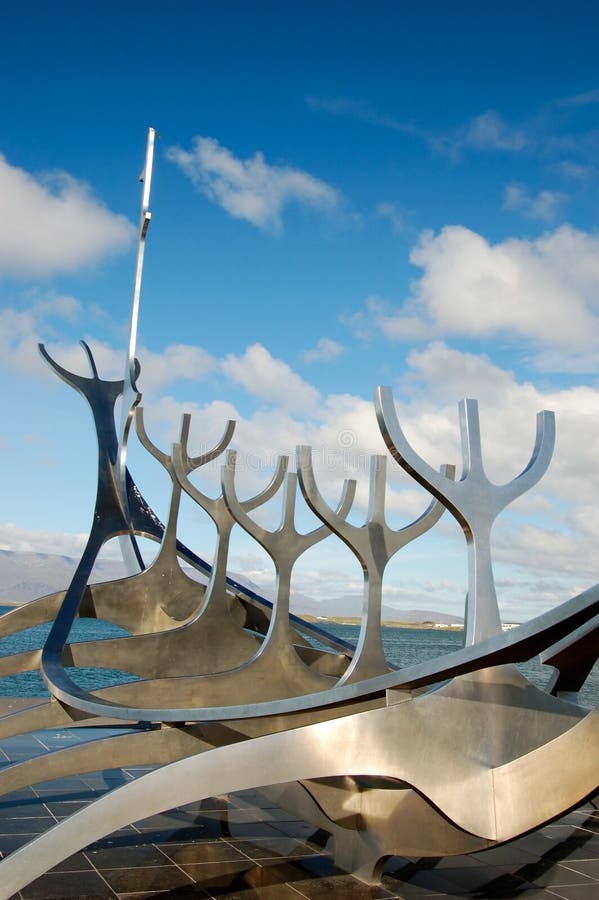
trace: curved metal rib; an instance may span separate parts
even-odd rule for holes
[[[188,476],[191,470],[210,461],[228,444],[233,432],[234,423],[230,421],[223,437],[214,450],[195,458],[190,458],[184,444],[173,445],[173,466],[175,475],[183,490],[210,516],[217,530],[217,544],[206,594],[206,601],[196,624],[203,634],[202,646],[208,655],[206,671],[219,672],[235,668],[253,655],[260,646],[261,637],[244,631],[241,626],[244,622],[235,622],[232,617],[230,595],[228,591],[227,567],[230,537],[234,522],[222,495],[215,498],[208,497],[191,483]],[[272,478],[266,487],[255,496],[244,501],[242,505],[245,510],[255,509],[270,499],[278,490],[283,480],[286,466],[281,460]]]
[[[537,414],[536,425],[536,435],[535,444],[529,462],[522,472],[511,482],[503,486],[506,498],[506,505],[530,489],[539,482],[549,467],[554,452],[556,435],[554,413],[544,410]]]
[[[150,439],[146,430],[144,418],[144,410],[142,406],[138,406],[135,411],[135,418],[136,432],[141,444],[163,467],[170,475],[172,471],[172,464],[170,456],[159,449]],[[182,416],[181,433],[181,440],[187,440],[190,424],[190,415],[186,413]]]
[[[123,385],[88,379],[84,386],[85,391],[93,383],[88,399],[94,413],[99,442],[98,491],[92,528],[86,547],[43,649],[40,667],[43,676],[53,693],[60,682],[64,702],[68,703],[67,695],[78,696],[79,690],[65,670],[62,657],[74,619],[79,612],[93,566],[103,543],[111,537],[120,534],[132,533],[131,521],[127,505],[118,490],[119,481],[111,453],[116,443],[113,412],[114,402]],[[180,614],[182,607],[188,607],[189,594],[192,598],[193,609],[197,610],[202,589],[176,566],[169,567],[169,581],[173,579],[172,572],[179,572],[179,582],[183,584],[182,591],[185,596],[183,600],[174,593],[175,614]],[[173,521],[170,533],[171,539],[165,553],[176,557],[176,540]],[[150,582],[165,575],[159,564],[148,577]],[[149,595],[160,598],[164,589],[164,581],[161,589],[152,591]],[[143,597],[144,590],[140,583],[136,583],[133,589],[135,594],[137,588]],[[177,506],[176,502],[171,510],[172,518],[176,520]],[[103,402],[108,395],[110,403]],[[178,624],[171,618],[171,624]]]
[[[297,480],[295,473],[287,473],[285,480],[285,490],[280,527],[275,531],[270,531],[260,526],[247,515],[247,506],[238,500],[234,483],[237,452],[229,451],[227,455],[227,463],[221,470],[223,496],[228,509],[236,521],[264,547],[275,563],[276,546],[281,544],[287,535],[291,534],[301,546],[300,554],[325,538],[332,532],[325,523],[308,533],[303,534],[297,531],[294,521]],[[342,494],[335,513],[342,521],[347,516],[355,498],[356,486],[355,480],[346,479],[343,485]],[[287,472],[289,457],[283,456],[278,458],[277,471]]]
[[[414,689],[424,687],[479,670],[528,660],[599,613],[599,583],[558,607],[515,629],[436,659],[357,682],[341,685],[313,694],[247,703],[230,704],[226,680],[212,681],[205,678],[179,679],[176,684],[180,697],[191,696],[194,701],[192,705],[176,707],[171,689],[173,682],[168,679],[170,705],[159,707],[113,702],[80,689],[69,680],[69,691],[63,692],[61,686],[54,687],[54,694],[59,700],[88,713],[128,720],[157,721],[224,721],[282,714],[349,702],[393,688]],[[226,696],[218,696],[213,688],[221,683]],[[207,695],[203,695],[202,685],[211,687]]]
[[[312,463],[312,452],[309,446],[299,446],[297,450],[297,466],[301,489],[307,503],[314,513],[333,530],[350,549],[360,562],[364,575],[361,628],[356,652],[342,681],[347,682],[375,676],[390,669],[384,654],[381,626],[382,592],[385,567],[396,552],[431,528],[444,512],[444,507],[436,498],[431,502],[423,514],[413,522],[397,530],[388,527],[385,516],[386,458],[382,456],[372,456],[370,471],[370,498],[367,520],[361,527],[350,524],[327,504],[317,486]],[[443,466],[440,473],[450,479],[454,474],[454,466]]]
[[[55,618],[64,599],[65,591],[59,591],[31,601],[24,605],[10,610],[0,616],[0,637],[5,637],[34,626],[48,622]]]
[[[500,633],[501,623],[493,575],[491,552],[491,529],[496,518],[506,506],[536,483],[546,471],[552,456],[555,440],[554,414],[546,411],[538,414],[535,446],[529,462],[519,477],[504,485],[492,484],[484,473],[477,402],[469,399],[460,402],[460,424],[462,444],[463,472],[461,479],[456,482],[441,478],[411,448],[399,424],[390,388],[380,386],[375,393],[375,404],[378,423],[389,451],[399,464],[446,505],[464,530],[468,549],[468,585],[466,615],[466,644],[472,644]]]
[[[41,648],[0,657],[0,678],[38,669],[41,657]]]
[[[73,710],[54,700],[43,700],[36,705],[0,717],[0,739],[24,734],[33,731],[51,728],[69,726],[76,722],[89,718],[91,714],[83,713],[77,710]]]
[[[557,696],[566,696],[570,699],[574,699],[586,681],[599,656],[599,615],[578,628],[560,641],[542,652],[540,657],[543,664],[555,667],[555,671],[547,687],[549,692]]]
[[[150,678],[190,675],[211,675],[232,669],[252,656],[260,645],[260,637],[246,633],[242,628],[243,616],[240,608],[236,619],[231,604],[237,603],[226,594],[226,558],[227,542],[220,539],[217,557],[203,607],[197,603],[203,592],[198,584],[182,572],[177,559],[175,529],[181,487],[175,477],[172,461],[150,442],[145,430],[142,415],[139,419],[144,442],[153,448],[153,453],[165,466],[173,481],[173,499],[167,527],[159,556],[150,569],[129,581],[129,588],[143,596],[161,598],[167,590],[170,596],[167,612],[173,617],[189,611],[189,598],[195,598],[196,607],[191,616],[179,627],[160,632],[93,642],[85,642],[63,645],[59,659],[55,649],[52,654],[47,647],[42,656],[42,666],[53,687],[61,683],[63,700],[78,697],[78,691],[63,667],[70,662],[80,665],[117,667]],[[214,449],[193,460],[189,458],[183,445],[187,439],[189,418],[183,423],[180,466],[184,471],[213,459],[230,439],[234,423],[229,423],[224,436]],[[283,471],[281,466],[270,485],[256,497],[246,502],[249,508],[271,496],[282,479]],[[213,604],[220,591],[221,605]],[[115,601],[120,599],[115,591]]]
[[[324,524],[308,533],[300,533],[295,526],[295,505],[297,490],[297,475],[289,472],[285,475],[280,527],[273,531],[265,529],[248,516],[247,511],[237,497],[234,480],[236,459],[235,450],[227,453],[227,464],[221,468],[222,494],[230,514],[266,551],[274,562],[277,578],[277,593],[269,628],[265,640],[255,656],[247,664],[248,672],[251,665],[252,676],[257,682],[260,678],[257,672],[272,670],[271,679],[288,685],[290,694],[309,693],[326,687],[331,682],[308,669],[293,647],[293,635],[290,623],[290,590],[292,569],[301,555],[330,534],[330,529]],[[355,495],[355,483],[346,481],[338,508],[340,514],[347,515]],[[278,469],[287,470],[287,457],[279,457]],[[252,700],[259,699],[259,692]]]
[[[181,439],[181,444],[185,460],[185,468],[188,474],[196,469],[205,465],[217,458],[223,453],[230,443],[232,439],[236,426],[236,420],[228,420],[223,435],[214,447],[210,450],[195,457],[189,457],[187,451],[187,445],[188,435]]]
[[[210,749],[210,745],[199,737],[196,730],[170,727],[124,733],[89,741],[49,752],[43,755],[0,768],[0,797],[24,787],[59,778],[102,770],[136,766],[162,765]]]

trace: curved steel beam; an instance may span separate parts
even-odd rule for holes
[[[295,507],[297,492],[297,474],[287,472],[288,457],[279,457],[277,469],[285,472],[280,526],[276,530],[270,531],[256,523],[248,514],[247,507],[237,497],[235,486],[235,474],[236,454],[234,450],[227,453],[227,465],[221,468],[222,496],[233,521],[237,523],[263,547],[273,561],[277,576],[276,598],[268,631],[262,645],[255,655],[247,664],[247,669],[251,666],[252,678],[257,686],[262,683],[257,671],[272,669],[272,681],[289,685],[289,696],[319,690],[331,683],[320,676],[308,675],[305,664],[295,650],[290,619],[290,596],[291,576],[293,567],[302,554],[330,535],[330,529],[324,524],[307,533],[300,533],[295,526]],[[355,494],[355,482],[346,480],[337,510],[340,517],[345,517],[351,507]],[[264,696],[264,686],[259,692]],[[232,690],[232,694],[237,694],[237,690]]]
[[[135,766],[163,765],[184,757],[210,749],[210,745],[205,742],[191,730],[170,727],[120,734],[63,748],[23,761],[5,767],[0,770],[0,796],[39,783],[78,774]]]
[[[55,700],[51,699],[42,701],[35,705],[0,717],[0,739],[24,734],[33,731],[69,726],[74,723],[91,717],[91,715],[67,708]]]
[[[548,684],[547,690],[556,696],[567,695],[573,698],[582,688],[599,657],[599,615],[581,626],[553,646],[548,648],[541,653],[541,662],[546,665],[555,667],[555,671]]]
[[[375,392],[375,409],[382,436],[392,456],[417,481],[444,503],[463,529],[468,547],[468,587],[466,613],[466,644],[472,644],[501,633],[501,623],[493,576],[490,539],[492,526],[499,513],[510,503],[538,482],[547,469],[551,459],[555,443],[555,422],[553,413],[546,411],[538,413],[536,440],[531,459],[519,477],[504,485],[496,485],[489,481],[484,470],[477,402],[470,399],[461,401],[459,406],[463,464],[462,478],[456,482],[440,476],[410,446],[399,423],[391,389],[380,385]]]
[[[388,563],[399,550],[431,528],[439,520],[445,509],[441,502],[434,498],[421,516],[411,523],[396,530],[389,528],[385,518],[386,460],[384,456],[372,456],[370,468],[370,497],[367,521],[360,527],[346,521],[345,516],[331,509],[318,489],[313,469],[311,447],[300,445],[297,449],[297,468],[301,490],[308,506],[349,548],[357,558],[363,570],[364,581],[360,635],[355,653],[342,682],[356,681],[378,675],[392,668],[386,661],[383,647],[381,614],[384,571]],[[441,474],[450,479],[455,476],[454,466],[442,466]]]
[[[596,747],[599,736],[599,710],[557,734],[546,747],[534,748],[520,758],[494,764],[471,754],[462,759],[474,727],[485,723],[470,715],[473,709],[484,712],[484,705],[467,704],[466,717],[434,719],[417,711],[415,702],[266,736],[187,757],[156,770],[101,797],[0,862],[1,897],[7,898],[56,864],[91,843],[133,821],[215,794],[293,781],[340,776],[381,775],[414,785],[457,826],[479,837],[493,841],[514,837],[529,827],[530,815],[526,810],[529,793],[528,774],[534,774],[534,764],[543,763],[535,778],[547,785],[546,762],[548,753],[555,789],[567,807],[583,799],[597,787],[596,750],[588,756],[588,763],[581,769],[554,764],[575,744]],[[407,728],[411,721],[418,730],[429,729],[438,766],[423,766],[422,745]],[[550,799],[541,810],[535,824],[542,824],[545,815],[552,815],[553,804]],[[452,777],[457,759],[461,771],[460,790],[456,791]],[[498,776],[501,787],[494,794],[494,781]],[[428,696],[424,701],[442,701],[442,697]],[[509,784],[509,792],[502,791],[503,784]],[[516,813],[513,800],[519,800]],[[389,845],[396,849],[391,835]],[[520,714],[531,715],[525,708]],[[399,739],[408,734],[409,741]]]
[[[457,676],[482,669],[528,660],[599,613],[599,583],[558,607],[510,631],[439,658],[358,682],[336,686],[316,693],[242,704],[181,707],[174,706],[177,698],[173,696],[169,707],[137,707],[108,702],[79,688],[69,679],[64,694],[58,678],[53,685],[54,696],[68,705],[96,715],[120,718],[156,721],[220,721],[276,715],[350,701],[390,689],[404,688],[411,689],[432,685]],[[183,693],[185,688],[201,686],[204,676],[197,679],[179,679],[175,685]]]

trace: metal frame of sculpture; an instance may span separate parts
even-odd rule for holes
[[[504,485],[491,484],[484,471],[476,400],[460,404],[463,463],[459,481],[452,465],[437,472],[415,453],[401,430],[390,388],[377,388],[374,405],[382,435],[393,459],[433,495],[428,508],[413,522],[395,531],[385,521],[386,456],[372,457],[369,511],[361,527],[347,521],[357,485],[346,481],[337,509],[332,509],[319,492],[309,447],[297,447],[297,474],[288,470],[288,458],[280,457],[272,480],[257,496],[241,501],[237,495],[234,451],[228,451],[222,470],[222,494],[208,498],[190,480],[193,471],[224,454],[234,433],[231,421],[214,448],[195,458],[188,454],[189,415],[184,417],[179,441],[167,455],[148,438],[140,406],[134,416],[140,443],[170,476],[172,488],[168,520],[164,526],[144,499],[126,468],[126,439],[139,396],[136,383],[140,368],[134,357],[141,268],[138,256],[127,370],[124,381],[102,381],[89,348],[83,344],[91,369],[90,378],[68,372],[40,345],[42,355],[57,374],[84,397],[92,409],[98,440],[98,488],[89,539],[68,590],[35,600],[0,617],[0,638],[44,621],[53,623],[43,649],[0,657],[0,677],[39,668],[52,699],[0,719],[0,738],[109,717],[153,727],[90,741],[0,769],[0,795],[52,778],[130,765],[155,766],[153,770],[90,803],[0,862],[0,898],[7,898],[77,850],[131,822],[215,794],[260,787],[284,807],[331,834],[336,863],[364,880],[376,880],[388,855],[439,856],[477,851],[517,837],[593,796],[599,788],[599,711],[578,706],[576,695],[598,656],[599,584],[507,634],[502,632],[491,560],[491,527],[499,512],[539,481],[550,463],[555,433],[552,413],[539,413],[534,453],[519,477]],[[438,659],[395,669],[385,659],[380,631],[384,567],[400,549],[432,528],[446,509],[458,520],[466,539],[469,565],[464,648]],[[304,552],[332,534],[347,544],[364,571],[362,625],[355,648],[289,612],[292,569]],[[227,575],[229,538],[238,524],[270,555],[277,573],[276,599],[271,603]],[[134,538],[141,535],[161,542],[154,564],[128,577],[103,584],[88,583],[97,554],[107,540],[120,535],[130,544],[129,558],[144,566]],[[212,566],[177,540],[177,520],[183,491],[212,519],[218,536]],[[140,679],[95,691],[81,689],[67,669],[80,666],[122,668]],[[69,638],[77,616],[103,618],[127,629],[126,637],[76,643]],[[537,655],[554,671],[544,691],[533,686],[513,665]],[[272,532],[257,524],[251,512],[281,493],[281,525]],[[294,521],[298,492],[322,524],[307,534],[299,532]],[[149,217],[149,188],[144,187],[140,233],[141,261]],[[188,576],[182,561],[207,575],[206,587]],[[113,407],[122,394],[125,405],[118,430]],[[150,140],[145,172],[151,171]]]

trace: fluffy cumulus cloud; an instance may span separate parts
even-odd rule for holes
[[[167,155],[192,181],[201,192],[235,218],[247,221],[259,228],[276,232],[282,230],[282,213],[287,204],[294,203],[330,213],[338,207],[340,199],[338,192],[328,184],[304,171],[286,166],[269,165],[260,151],[244,160],[238,158],[215,139],[199,136],[194,139],[192,151],[187,151],[177,146],[169,148]]]
[[[181,380],[199,381],[216,368],[216,360],[202,348],[190,345],[168,345],[159,353],[140,347],[136,354],[143,362],[139,379],[139,389],[148,396],[154,396],[169,385]],[[123,377],[125,355],[124,350],[117,349],[97,340],[91,339],[87,342],[92,352],[100,375],[103,379],[119,379]],[[86,357],[79,344],[56,344],[48,343],[47,348],[54,359],[70,371],[88,374],[89,366]]]
[[[534,195],[521,185],[513,183],[506,186],[502,207],[507,210],[518,212],[527,218],[544,222],[553,222],[560,208],[567,199],[566,195],[561,192],[543,190]]]
[[[495,110],[489,109],[454,129],[429,135],[427,141],[434,151],[445,154],[456,161],[463,155],[464,151],[495,152],[507,154],[517,154],[534,149],[536,144],[535,136],[530,128],[517,126],[507,121]]]
[[[557,423],[556,449],[552,465],[543,483],[552,495],[569,504],[583,503],[588,497],[588,486],[593,480],[594,459],[599,450],[599,390],[588,385],[542,390],[529,381],[519,381],[513,373],[496,365],[484,356],[459,351],[441,342],[434,342],[421,351],[413,351],[407,356],[408,370],[399,383],[397,394],[398,407],[408,428],[414,428],[414,441],[420,453],[436,465],[446,461],[460,463],[457,399],[475,394],[479,404],[487,470],[490,478],[498,482],[515,477],[527,463],[535,440],[536,414],[543,409],[555,411]]]
[[[301,355],[305,362],[331,361],[339,357],[344,351],[343,345],[332,339],[324,337],[318,340],[316,346],[311,349],[306,351]]]
[[[522,380],[485,357],[456,350],[440,340],[408,353],[405,372],[394,385],[398,414],[408,440],[425,460],[436,467],[447,461],[460,465],[461,451],[456,399],[474,392],[478,399],[485,468],[491,480],[500,484],[517,476],[527,464],[534,446],[536,413],[545,407],[557,413],[557,441],[553,463],[542,482],[501,516],[493,532],[499,598],[510,619],[536,614],[595,581],[599,559],[597,555],[596,462],[599,452],[599,389],[588,386],[542,388]],[[192,412],[190,451],[194,456],[216,444],[228,419],[238,420],[233,445],[238,451],[237,483],[240,497],[248,497],[262,490],[272,475],[279,453],[293,456],[297,443],[310,444],[319,488],[332,507],[337,503],[344,477],[357,478],[358,493],[351,521],[363,523],[368,503],[371,454],[385,454],[388,468],[387,513],[392,526],[404,525],[421,514],[430,499],[388,456],[378,430],[371,400],[350,394],[322,393],[259,344],[236,356],[206,360],[199,348],[167,348],[162,357],[174,356],[178,372],[200,371],[204,365],[226,377],[230,387],[240,386],[259,401],[241,411],[234,402],[217,400],[202,405],[159,394],[158,380],[155,385],[156,398],[146,406],[146,426],[152,441],[165,450],[178,437],[182,412]],[[387,596],[404,607],[461,609],[464,590],[465,546],[456,524],[447,514],[431,534],[401,555],[397,570],[389,573]],[[359,591],[360,571],[345,549],[332,540],[299,570],[295,587],[305,593],[323,597]],[[0,534],[2,546],[11,549],[46,548],[49,544],[42,533],[32,535],[8,525]],[[193,476],[212,497],[218,492],[222,457]],[[280,517],[280,498],[255,516],[267,527],[276,527]],[[132,469],[153,506],[155,472],[144,485],[137,465]],[[196,523],[202,516],[195,507],[190,545],[201,551]],[[302,501],[298,503],[299,527],[313,527]],[[110,348],[96,348],[102,365],[111,365]],[[426,588],[432,571],[442,588]],[[75,361],[55,353],[60,361],[75,369]],[[83,369],[84,355],[78,350],[78,368]],[[74,546],[70,537],[61,547]]]
[[[537,613],[593,582],[597,569],[596,461],[599,455],[599,389],[591,384],[545,387],[523,380],[485,356],[462,351],[436,339],[408,352],[405,370],[393,386],[400,420],[407,437],[419,454],[433,466],[462,460],[456,400],[472,394],[478,398],[485,468],[491,480],[500,484],[517,476],[527,464],[534,446],[536,413],[545,408],[556,411],[557,439],[553,463],[540,484],[501,516],[493,533],[500,599],[511,618]],[[318,484],[330,506],[336,506],[344,478],[355,477],[359,486],[351,520],[360,525],[368,507],[370,461],[373,454],[384,454],[388,469],[387,512],[392,526],[404,525],[422,513],[430,498],[389,458],[378,430],[371,398],[321,391],[258,343],[239,353],[216,359],[196,345],[170,345],[159,353],[140,349],[148,435],[163,450],[178,438],[182,412],[193,412],[190,451],[194,456],[217,443],[229,418],[238,422],[233,444],[238,452],[238,487],[243,498],[261,491],[272,475],[279,454],[289,454],[293,467],[296,444],[311,445]],[[75,321],[78,327],[86,312],[73,297],[47,294],[34,298],[24,312],[8,308],[0,315],[0,356],[3,367],[32,374],[34,364],[53,378],[37,359],[34,342],[39,332],[51,333],[56,342],[47,345],[57,361],[72,371],[88,372],[87,360],[79,345],[60,339]],[[388,593],[405,606],[412,606],[405,592],[408,577],[410,597],[422,598],[423,608],[460,609],[463,600],[464,544],[456,524],[447,514],[431,534],[401,557],[401,572],[389,574]],[[348,573],[343,590],[354,591],[357,575],[353,559],[331,539],[326,554],[306,561],[305,577],[298,574],[297,589],[323,596],[332,596],[330,573]],[[197,380],[217,372],[231,400],[191,404],[164,393],[174,380]],[[79,536],[53,540],[42,531],[30,533],[18,526],[4,526],[1,546],[10,549],[59,549],[76,555]],[[123,353],[108,344],[90,341],[100,372],[105,379],[122,377]],[[156,473],[142,474],[155,465],[131,440],[135,477],[153,505]],[[570,274],[574,259],[581,263],[580,236],[570,231],[570,258],[565,258],[568,233],[558,235],[563,269]],[[221,457],[197,475],[212,496],[219,492]],[[439,579],[455,585],[424,601],[431,563]],[[577,270],[578,291],[593,280],[595,264],[590,253]],[[279,500],[257,515],[267,527],[276,527],[280,514]],[[301,501],[297,504],[300,527],[313,527],[309,514]],[[253,401],[245,399],[242,410],[235,405],[235,388],[241,388]],[[198,551],[203,546],[193,529],[191,543]],[[311,574],[324,565],[323,577]],[[156,507],[164,517],[166,505]]]
[[[27,529],[11,523],[0,524],[0,550],[7,550],[15,552],[32,552],[36,553],[67,556],[78,558],[84,549],[89,535],[83,534],[71,534]]]
[[[495,365],[488,359],[455,350],[438,341],[422,351],[413,351],[408,358],[409,370],[396,391],[398,411],[407,437],[422,456],[436,466],[444,460],[458,462],[461,456],[456,399],[474,391],[478,399],[485,468],[490,479],[499,484],[517,476],[527,464],[535,442],[536,414],[543,409],[555,411],[557,436],[554,455],[549,470],[537,487],[501,516],[494,531],[495,556],[498,562],[561,585],[561,600],[573,582],[580,589],[595,580],[599,559],[596,543],[596,459],[599,452],[599,389],[586,386],[544,390],[528,382],[518,381],[514,374]],[[535,603],[547,607],[549,598],[538,595]]]
[[[135,228],[126,217],[113,213],[94,197],[88,186],[64,172],[55,172],[42,176],[35,176],[22,169],[12,166],[0,154],[0,275],[30,278],[77,270],[83,266],[95,263],[106,255],[126,250],[134,240]]]
[[[0,311],[0,368],[33,378],[54,378],[38,351],[38,343],[43,342],[52,358],[69,371],[89,375],[89,362],[79,343],[64,340],[64,325],[84,321],[86,312],[76,298],[49,293],[35,298],[23,309],[8,307]],[[169,345],[161,352],[150,351],[143,347],[138,348],[138,356],[144,361],[139,381],[141,389],[152,395],[176,381],[185,380],[197,381],[202,379],[218,365],[216,361],[205,349],[192,345]],[[118,379],[123,378],[125,351],[92,338],[87,341],[93,354],[100,376],[105,379]]]
[[[260,402],[258,406],[243,413],[233,403],[216,401],[200,406],[165,397],[146,409],[149,434],[155,432],[160,443],[165,446],[177,439],[182,413],[192,413],[190,452],[196,454],[214,445],[222,434],[228,418],[237,422],[232,446],[238,451],[237,471],[242,493],[256,492],[265,486],[280,454],[290,456],[290,468],[295,468],[295,451],[298,443],[312,446],[314,466],[324,493],[335,506],[345,477],[355,477],[359,483],[356,507],[363,514],[368,498],[368,484],[371,454],[385,454],[384,444],[377,430],[374,409],[371,401],[350,394],[331,394],[324,397],[311,385],[304,381],[290,368],[259,346],[249,348],[242,357],[225,357],[220,368],[236,386],[241,372],[246,380],[242,387],[251,387]],[[418,489],[401,500],[406,514],[420,514],[428,501]],[[217,478],[222,459],[205,470]],[[307,406],[294,401],[303,391],[308,402]],[[396,497],[391,489],[390,502],[396,505]],[[276,388],[282,390],[279,397],[274,392]],[[267,399],[268,409],[261,402]],[[269,374],[275,376],[271,383]]]
[[[7,306],[0,311],[0,368],[29,376],[42,377],[47,374],[47,370],[37,350],[38,343],[42,341],[41,333],[55,334],[62,324],[77,321],[81,313],[81,305],[74,297],[49,294],[31,299],[33,300],[23,309]]]
[[[508,152],[519,152],[529,145],[530,139],[524,131],[506,122],[496,110],[488,110],[473,119],[464,130],[463,139],[464,145],[483,150],[498,150]]]
[[[204,349],[195,345],[177,344],[167,346],[162,353],[158,353],[141,349],[138,354],[139,358],[143,361],[139,382],[139,386],[142,391],[155,393],[168,385],[180,380],[197,381],[202,379],[217,368],[217,361]]]
[[[358,316],[354,324],[364,331],[366,318],[392,340],[406,341],[455,336],[478,338],[501,336],[526,340],[537,352],[537,364],[564,370],[584,370],[593,363],[599,332],[599,237],[565,226],[534,239],[508,239],[493,245],[480,235],[462,226],[447,226],[437,234],[425,233],[412,251],[410,261],[422,269],[422,275],[413,282],[411,295],[399,309],[371,300],[365,314]]]
[[[320,400],[320,392],[306,382],[283,361],[272,356],[266,348],[258,343],[249,347],[242,356],[228,355],[222,362],[222,369],[232,381],[242,386],[247,392],[261,400],[284,409],[307,412],[313,410]]]
[[[598,565],[596,499],[589,486],[594,484],[599,444],[599,389],[588,387],[542,389],[515,376],[483,356],[461,352],[438,340],[408,355],[406,372],[394,386],[399,417],[408,440],[425,460],[437,468],[442,462],[454,462],[460,472],[461,448],[457,400],[474,392],[478,399],[485,469],[492,482],[507,483],[526,467],[534,447],[537,413],[544,408],[556,411],[557,437],[554,457],[548,473],[536,487],[502,514],[493,532],[499,598],[508,620],[535,615],[594,582]],[[320,394],[318,403],[306,409],[280,402],[269,392],[270,407],[241,412],[231,403],[216,402],[192,407],[168,397],[147,411],[149,433],[161,435],[164,447],[177,436],[182,411],[193,411],[191,448],[194,453],[215,443],[230,417],[238,423],[233,443],[238,452],[237,478],[241,497],[251,496],[267,484],[280,453],[291,455],[292,467],[295,446],[301,442],[311,445],[318,486],[332,507],[337,503],[344,477],[355,477],[359,486],[351,521],[362,524],[368,504],[370,459],[377,452],[388,457],[387,512],[392,526],[404,525],[422,513],[430,498],[389,458],[378,432],[371,400],[348,394]],[[456,523],[447,515],[416,549],[402,554],[397,572],[390,572],[387,595],[404,607],[461,609],[464,590],[465,546]],[[296,589],[322,598],[359,589],[359,575],[352,556],[342,563],[334,541],[297,572]],[[266,389],[259,386],[258,372],[275,374],[291,383],[296,374],[262,348],[250,348],[242,357],[225,359],[222,370],[235,383],[245,367],[252,371],[250,378],[262,400]],[[440,579],[451,585],[426,597],[427,559]],[[212,496],[219,491],[220,459],[203,473]],[[269,510],[255,514],[268,527],[277,527],[281,503],[274,500]],[[304,526],[305,511],[301,502],[297,511]],[[343,590],[332,590],[332,582],[345,585]],[[297,381],[303,391],[311,385]],[[262,581],[256,570],[251,578]],[[338,573],[331,581],[326,572]]]

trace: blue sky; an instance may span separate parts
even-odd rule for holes
[[[504,619],[525,619],[594,582],[597,578],[599,403],[596,350],[599,333],[599,237],[597,231],[599,112],[598,14],[588,2],[477,4],[198,2],[25,3],[4,10],[0,79],[0,377],[2,384],[0,547],[77,554],[84,540],[93,506],[95,455],[90,419],[81,402],[36,357],[40,339],[66,367],[85,369],[78,339],[90,341],[105,377],[122,377],[131,298],[141,170],[148,125],[158,132],[138,342],[148,432],[165,449],[176,438],[181,412],[193,412],[192,448],[215,441],[228,417],[237,418],[241,493],[260,490],[278,454],[311,442],[323,490],[333,504],[345,474],[359,477],[357,522],[365,511],[369,454],[383,452],[370,400],[376,384],[392,384],[404,430],[429,463],[460,462],[457,402],[463,396],[479,398],[487,472],[500,482],[518,474],[531,456],[537,410],[556,410],[558,438],[553,465],[542,483],[504,515],[494,530],[497,585]],[[394,605],[461,612],[465,586],[465,542],[447,515],[429,536],[401,553],[389,572],[385,597]],[[360,591],[361,571],[348,552],[328,540],[297,569],[296,589],[319,599]],[[397,526],[419,516],[428,498],[390,465],[389,518]],[[161,515],[168,499],[165,480],[132,442],[130,468]],[[240,535],[233,548],[232,567],[261,584],[273,580],[265,555]],[[196,550],[208,552],[214,537],[191,502],[182,511],[181,533]],[[218,472],[215,466],[203,479],[216,492]]]

